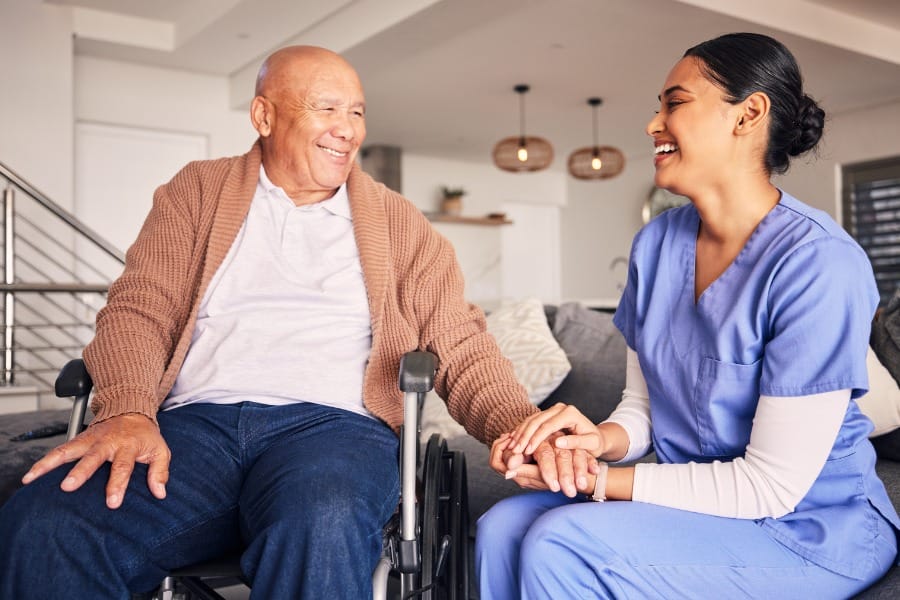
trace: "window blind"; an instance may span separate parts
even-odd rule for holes
[[[853,236],[866,252],[872,264],[880,297],[880,306],[884,306],[900,286],[900,156],[888,159],[848,165],[842,168],[843,223],[845,228]]]

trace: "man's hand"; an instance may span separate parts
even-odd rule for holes
[[[532,455],[513,451],[512,437],[506,433],[496,440],[492,447],[490,465],[508,479],[512,479],[523,488],[538,490],[562,491],[567,497],[574,497],[578,492],[591,494],[597,478],[590,468],[596,461],[588,452],[578,449],[571,450],[554,447],[552,442],[562,434],[556,433],[538,444]]]
[[[168,479],[171,454],[155,423],[147,417],[139,414],[128,414],[114,417],[90,427],[72,440],[54,448],[32,466],[22,479],[23,484],[27,484],[65,463],[78,461],[61,484],[61,489],[68,492],[77,490],[107,461],[111,463],[111,472],[106,488],[106,504],[111,510],[121,506],[135,463],[149,464],[147,483],[152,494],[160,500],[166,496],[165,485]]]

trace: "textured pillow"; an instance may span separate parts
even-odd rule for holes
[[[572,367],[549,327],[542,302],[537,299],[527,299],[521,301],[504,305],[487,316],[487,329],[494,337],[503,355],[511,361],[517,378],[527,390],[530,400],[536,405],[541,403],[551,392],[557,388],[570,371]]]
[[[555,338],[565,352],[572,366],[571,372],[559,386],[539,407],[545,409],[559,402],[574,405],[596,424],[607,418],[620,401],[625,382],[626,345],[624,338],[612,322],[612,314],[589,309],[577,303],[565,303],[560,305],[555,315],[553,330]]]
[[[869,383],[869,391],[857,401],[860,409],[873,423],[875,427],[871,435],[873,437],[880,436],[900,428],[900,388],[890,373],[879,360],[871,347],[868,351],[866,360]]]
[[[871,346],[867,355],[867,368],[869,379],[869,391],[863,396],[857,400],[860,410],[873,422],[874,430],[870,435],[872,443],[879,457],[896,461],[900,461],[900,388],[889,370],[880,362],[879,357]]]
[[[450,439],[466,434],[465,429],[451,417],[445,403],[434,391],[427,393],[420,417],[420,439],[425,442],[436,432],[446,439]]]

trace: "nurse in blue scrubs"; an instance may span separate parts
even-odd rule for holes
[[[646,128],[655,145],[655,185],[688,197],[692,203],[662,213],[640,231],[633,242],[627,285],[614,319],[628,345],[626,384],[621,403],[608,420],[595,425],[572,406],[557,405],[528,419],[492,446],[491,466],[524,487],[544,491],[507,498],[479,520],[476,553],[482,598],[848,598],[872,584],[896,562],[898,517],[874,469],[875,453],[867,437],[873,427],[855,403],[867,390],[866,356],[871,320],[879,300],[871,267],[863,250],[829,216],[802,203],[770,182],[772,175],[786,172],[791,159],[815,148],[823,132],[824,112],[804,91],[795,57],[777,40],[758,34],[730,34],[691,47],[670,72],[660,91],[660,109]],[[623,466],[653,450],[658,462]]]

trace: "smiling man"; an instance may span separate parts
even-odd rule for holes
[[[441,359],[434,386],[469,432],[488,444],[536,410],[485,328],[483,313],[464,301],[462,278],[452,249],[410,202],[363,174],[355,160],[366,133],[364,94],[357,74],[342,57],[322,48],[295,46],[276,51],[262,65],[249,115],[260,138],[244,156],[191,163],[155,192],[154,205],[97,320],[96,335],[83,354],[94,382],[93,423],[86,431],[37,462],[23,480],[26,484],[0,512],[0,598],[122,598],[152,589],[170,570],[243,547],[242,566],[256,599],[370,598],[372,573],[381,551],[381,531],[399,503],[398,430],[404,416],[396,378],[402,353],[427,348]]]

